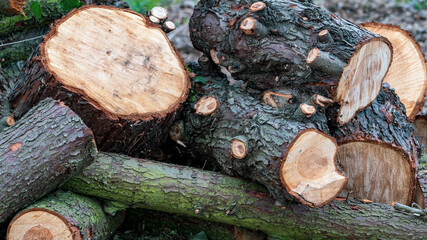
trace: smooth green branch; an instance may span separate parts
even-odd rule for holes
[[[427,227],[426,220],[408,213],[396,211],[390,204],[363,203],[353,200],[346,202],[335,201],[321,208],[310,208],[301,204],[289,203],[285,204],[281,207],[274,205],[274,200],[261,186],[245,180],[229,177],[222,174],[186,167],[133,158],[122,155],[106,153],[99,153],[94,162],[81,173],[65,183],[63,187],[72,191],[105,199],[122,202],[130,207],[137,207],[173,213],[179,213],[211,221],[224,223],[263,231],[285,239],[370,239],[374,238],[391,239],[424,239],[427,235]]]

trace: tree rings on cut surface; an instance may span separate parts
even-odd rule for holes
[[[71,228],[69,222],[63,217],[57,213],[53,211],[45,209],[31,209],[21,213],[14,218],[11,222],[8,231],[8,240],[35,239],[53,240],[57,239],[70,240],[81,239],[80,231]]]
[[[173,122],[181,105],[187,97],[190,85],[185,65],[163,31],[143,16],[133,11],[103,6],[85,6],[68,14],[54,25],[40,46],[40,56],[34,57],[19,80],[19,90],[15,88],[11,102],[13,107],[18,113],[38,99],[48,96],[61,100],[76,112],[93,131],[99,148],[106,151],[119,152],[134,156],[143,157],[156,145],[165,140],[168,134],[168,128]],[[39,90],[40,77],[44,71],[43,90]],[[37,71],[37,76],[31,75]]]
[[[398,202],[404,204],[411,204],[413,198],[415,181],[415,174],[411,166],[409,155],[405,152],[391,145],[372,142],[356,141],[342,144],[338,147],[337,161],[341,167],[340,169],[343,174],[348,177],[348,183],[344,188],[340,195],[343,197],[349,196],[362,199],[364,198],[383,203]]]
[[[339,194],[347,182],[347,178],[338,172],[335,162],[335,158],[337,150],[337,145],[334,139],[318,131],[312,129],[308,129],[300,133],[291,144],[283,160],[281,167],[281,179],[286,188],[289,193],[297,198],[301,202],[310,206],[319,207],[328,203]]]
[[[245,138],[243,137],[237,137],[232,140],[231,149],[231,153],[233,157],[238,159],[242,159],[247,155],[248,149],[247,142]]]
[[[168,15],[168,13],[167,9],[164,8],[159,6],[155,6],[157,7],[153,7],[151,11],[150,11],[152,16],[154,16],[159,19],[166,19]]]
[[[389,83],[391,87],[395,89],[406,109],[406,113],[410,121],[412,122],[425,103],[424,99],[427,88],[427,69],[424,55],[419,46],[412,37],[410,33],[400,28],[400,26],[395,26],[388,24],[384,24],[372,22],[362,24],[363,27],[368,30],[385,37],[390,41],[393,47],[393,58],[392,63],[386,76],[384,82]]]
[[[266,6],[266,4],[264,2],[260,1],[258,2],[256,2],[250,5],[249,9],[251,12],[255,12],[263,10]]]
[[[201,115],[208,115],[212,113],[217,109],[219,105],[217,100],[214,96],[210,96],[208,97],[204,97],[199,100],[194,107],[196,111],[196,114]]]

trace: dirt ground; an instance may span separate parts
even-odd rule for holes
[[[395,25],[399,25],[404,29],[409,31],[419,43],[424,53],[427,55],[427,9],[420,10],[416,9],[413,4],[401,4],[396,1],[374,0],[320,0],[313,0],[316,4],[349,20],[356,23],[360,23],[374,21],[384,23],[390,23]],[[188,26],[188,20],[192,14],[194,5],[198,1],[188,0],[181,0],[180,3],[176,3],[169,7],[170,16],[169,19],[177,23],[177,29],[169,34],[169,37],[186,62],[195,61],[202,54],[193,48],[189,37]]]

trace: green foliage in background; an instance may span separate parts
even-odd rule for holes
[[[152,8],[156,6],[160,6],[166,8],[172,4],[173,0],[126,0],[132,10],[145,14],[147,10],[148,11],[152,9]]]
[[[396,0],[396,2],[404,3],[408,4],[413,5],[414,8],[418,10],[427,9],[427,0]]]

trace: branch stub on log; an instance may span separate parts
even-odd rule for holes
[[[150,10],[151,15],[156,17],[157,18],[163,20],[161,19],[166,19],[168,15],[168,10],[162,7],[158,6],[154,7],[153,7],[151,11]]]
[[[233,139],[231,145],[231,152],[233,157],[238,159],[242,159],[247,155],[248,149],[248,142],[245,136],[238,136]]]
[[[256,2],[250,5],[249,9],[251,12],[255,12],[260,11],[264,9],[266,5],[264,2],[260,1],[259,1],[257,2]]]
[[[196,114],[201,115],[208,115],[216,111],[219,105],[218,100],[213,96],[209,96],[205,97],[202,97],[195,105]]]

